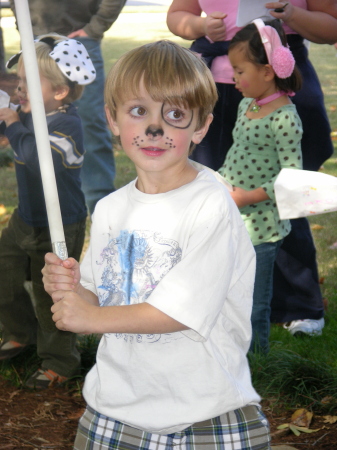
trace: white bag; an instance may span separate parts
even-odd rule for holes
[[[279,174],[274,184],[274,189],[279,215],[281,219],[290,219],[309,216],[331,212],[337,210],[337,177],[318,172],[292,169],[282,169]]]

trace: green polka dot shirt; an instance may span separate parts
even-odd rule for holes
[[[290,231],[290,220],[280,220],[275,200],[274,187],[275,179],[282,168],[302,169],[302,157],[301,146],[302,128],[301,121],[297,113],[295,105],[291,104],[281,107],[265,117],[257,119],[250,119],[246,117],[246,112],[253,99],[244,98],[239,105],[237,121],[233,133],[234,142],[228,153],[223,166],[219,169],[219,173],[234,186],[248,190],[252,190],[261,187],[265,190],[270,199],[259,203],[248,205],[239,209],[254,246],[268,242],[275,242],[286,236]]]

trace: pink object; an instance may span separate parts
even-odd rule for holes
[[[289,92],[279,91],[273,94],[262,99],[261,100],[255,99],[255,103],[259,106],[269,103],[274,100],[284,95],[292,96],[295,95],[293,92]]]
[[[279,35],[275,28],[264,24],[263,19],[257,19],[252,22],[256,25],[258,30],[267,55],[268,61],[277,76],[282,79],[290,77],[293,72],[295,65],[295,60],[289,48],[282,45],[282,43]]]

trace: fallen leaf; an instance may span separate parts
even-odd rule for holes
[[[7,212],[6,207],[2,204],[0,204],[0,216],[6,213]]]
[[[332,403],[336,401],[334,397],[330,396],[327,396],[325,397],[321,400],[322,405],[323,404],[327,404]]]
[[[309,428],[313,415],[313,413],[312,413],[307,410],[303,408],[297,410],[292,414],[291,419],[291,424],[295,425],[299,427],[304,427]]]
[[[331,105],[329,108],[330,111],[332,112],[336,111],[336,106],[335,105]]]
[[[311,226],[311,229],[314,230],[320,230],[324,228],[325,227],[318,224],[315,224]]]
[[[332,424],[337,422],[337,416],[326,415],[328,416],[323,416],[323,417],[325,420],[324,419],[324,423],[328,423]]]
[[[300,432],[295,425],[291,424],[289,424],[289,427],[292,432],[297,436],[301,435],[300,434]]]

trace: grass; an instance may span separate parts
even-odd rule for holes
[[[311,226],[318,225],[322,228],[313,230],[316,247],[323,294],[329,301],[329,307],[326,316],[326,325],[322,336],[313,338],[306,336],[302,338],[294,338],[280,326],[273,325],[271,331],[271,352],[266,356],[261,355],[249,357],[254,385],[263,398],[273,399],[275,405],[279,402],[290,408],[301,407],[309,407],[318,412],[337,413],[337,359],[336,355],[337,341],[337,251],[329,248],[337,239],[337,212],[310,217]],[[136,9],[129,7],[119,18],[112,28],[106,33],[102,46],[106,72],[120,55],[134,47],[158,39],[171,39],[188,47],[189,43],[173,36],[167,29],[165,23],[165,8],[141,9],[147,14],[135,14]],[[337,133],[337,119],[336,102],[337,87],[336,74],[337,64],[336,51],[332,46],[310,44],[310,57],[319,75],[324,93],[326,106],[333,131]],[[0,217],[0,230],[6,226],[7,220],[17,204],[16,184],[14,169],[10,166],[2,166],[0,170],[0,202],[6,206],[6,213]],[[0,364],[0,373],[19,386],[24,378],[27,367],[36,364],[36,356],[28,351],[24,355]],[[136,177],[134,168],[122,151],[115,151],[117,170],[116,187],[121,187]],[[86,336],[78,339],[83,361],[83,374],[87,371],[94,362],[97,340],[96,336]],[[13,26],[4,28],[7,58],[19,50],[19,37]],[[337,176],[337,152],[325,164],[322,170],[326,173]],[[10,150],[1,151],[0,163],[11,155]]]

